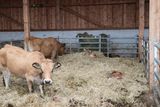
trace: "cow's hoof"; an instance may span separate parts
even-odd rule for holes
[[[8,103],[7,107],[14,107],[12,104]]]

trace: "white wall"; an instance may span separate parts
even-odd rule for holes
[[[87,30],[71,31],[37,31],[31,32],[32,37],[33,36],[45,38],[44,37],[66,38],[68,39],[60,39],[59,38],[60,42],[67,43],[78,43],[78,40],[76,39],[72,39],[70,38],[75,38],[78,33],[82,33],[86,32],[90,34],[92,34],[96,36],[97,36],[102,33],[108,34],[112,37],[131,37],[136,38],[132,40],[130,39],[113,39],[112,42],[115,43],[126,43],[124,42],[131,43],[137,43],[137,41],[136,37],[138,33],[138,29],[130,29],[126,30]],[[5,41],[24,40],[23,39],[23,37],[24,33],[22,32],[0,32],[0,42]],[[148,38],[148,29],[145,29],[144,36],[146,38]],[[125,46],[123,47],[136,47],[136,45],[135,44],[130,46],[127,45],[129,44],[124,44]],[[131,50],[125,50],[125,52],[136,52],[136,49],[135,51]],[[117,44],[118,45],[114,44],[113,47],[121,47],[121,45]],[[115,50],[117,51],[113,51],[116,52],[121,52],[123,51]],[[76,45],[71,45],[74,47],[78,46],[75,44]]]
[[[128,30],[89,30],[73,31],[39,31],[31,32],[31,35],[38,37],[47,37],[49,36],[54,37],[58,37],[58,35],[61,39],[61,37],[66,38],[73,38],[79,33],[81,33],[88,32],[89,34],[98,35],[102,33],[109,34],[112,36],[110,37],[134,37],[138,34],[138,30],[136,29],[130,29]],[[23,38],[24,33],[22,32],[0,32],[0,42],[3,41],[19,40],[22,40]],[[145,33],[144,34],[146,38],[148,35],[148,29],[145,29]]]

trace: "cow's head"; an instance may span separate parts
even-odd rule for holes
[[[57,68],[61,66],[61,64],[57,62],[53,63],[52,61],[47,59],[47,61],[43,61],[41,64],[36,62],[31,65],[39,72],[39,73],[43,82],[43,84],[52,84],[51,73],[53,72],[54,68]]]

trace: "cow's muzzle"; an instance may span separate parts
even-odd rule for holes
[[[46,84],[52,84],[52,80],[50,79],[44,79],[43,83]]]

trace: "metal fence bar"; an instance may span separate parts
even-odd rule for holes
[[[159,55],[160,43],[155,42],[154,45],[154,83],[153,81],[154,85],[153,83],[154,87],[153,93],[155,96],[154,95],[155,98],[154,100],[156,104],[160,105],[160,99],[159,101],[160,97],[160,73],[159,68],[160,64]]]
[[[148,79],[149,79],[149,55],[148,44],[148,40],[145,40],[143,37],[142,44],[142,48],[143,46],[142,50],[143,48],[142,55],[142,59],[143,57],[142,61],[145,66],[145,74]]]
[[[136,43],[113,43],[116,44],[138,44]]]
[[[160,104],[158,96],[157,86],[154,86],[153,89],[153,98],[154,102],[156,105],[158,107],[160,106]]]
[[[99,36],[99,52],[101,52],[101,36]]]
[[[137,54],[137,52],[110,52],[110,54],[114,53],[123,54]]]
[[[80,37],[77,39],[82,40],[87,40],[85,39],[90,40],[98,40],[99,38],[104,39],[108,38],[107,37],[103,37],[99,36],[98,38],[90,37]]]
[[[155,43],[154,46],[159,49],[160,49],[160,43]]]
[[[95,49],[99,50],[99,47],[85,47],[85,49]],[[80,47],[79,49],[84,49],[84,47]],[[103,49],[108,49],[106,48],[102,47],[104,48],[100,48]]]
[[[69,46],[70,53],[72,50],[72,45],[70,41]]]
[[[160,86],[159,86],[155,87],[155,88],[157,92],[158,97],[160,98]]]
[[[154,72],[155,77],[160,83],[160,77],[158,73]]]
[[[105,38],[107,39],[107,57],[109,57],[110,51],[110,34],[109,37]]]
[[[99,44],[99,42],[82,42],[84,43],[80,42],[79,44]]]
[[[160,65],[160,61],[158,59],[154,58],[155,63],[159,65]]]
[[[112,37],[109,39],[135,39],[139,37],[137,37]]]
[[[125,50],[123,49],[132,50],[137,50],[137,48],[126,48],[128,47],[124,48],[118,47],[116,48],[112,48],[112,50]]]

